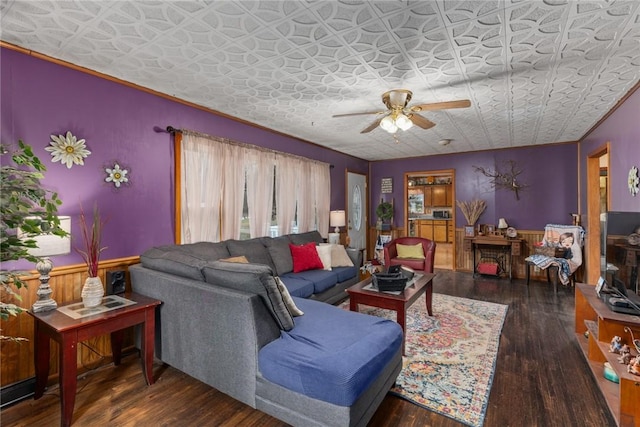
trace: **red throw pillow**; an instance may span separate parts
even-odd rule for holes
[[[323,269],[324,267],[316,249],[316,245],[313,241],[307,244],[296,246],[298,245],[289,244],[293,262],[293,273],[316,269]]]

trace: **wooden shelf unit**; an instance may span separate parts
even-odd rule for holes
[[[627,372],[627,366],[619,363],[617,354],[609,352],[610,341],[616,335],[622,337],[624,342],[633,348],[630,335],[623,330],[625,326],[630,328],[636,337],[640,336],[640,316],[636,316],[613,312],[596,295],[595,286],[577,282],[575,296],[575,328],[576,338],[600,389],[618,426],[625,427],[640,427],[640,377]],[[609,362],[620,379],[619,385],[604,378],[604,362]],[[588,330],[588,339],[584,336]],[[637,353],[632,349],[632,354]]]

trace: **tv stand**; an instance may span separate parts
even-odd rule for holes
[[[618,362],[618,354],[609,353],[609,346],[612,338],[617,335],[623,338],[623,342],[633,348],[630,335],[624,331],[625,326],[630,328],[636,336],[640,336],[640,316],[618,313],[614,312],[602,301],[596,296],[595,286],[581,283],[577,283],[575,297],[575,328],[576,338],[597,383],[618,426],[640,426],[640,377],[627,372],[627,366]],[[620,379],[619,385],[604,378],[603,372],[604,368],[603,364],[608,361]],[[588,338],[584,336],[588,331]],[[634,348],[632,354],[636,353]]]

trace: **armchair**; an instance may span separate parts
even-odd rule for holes
[[[400,237],[391,241],[384,245],[384,254],[385,266],[389,267],[393,265],[402,265],[407,266],[417,271],[421,271],[427,273],[433,273],[435,250],[437,244],[433,241],[425,238],[415,237]],[[422,252],[423,258],[417,257],[398,257],[398,245],[413,246],[418,244],[422,244]]]

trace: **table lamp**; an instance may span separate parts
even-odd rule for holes
[[[32,307],[32,312],[41,312],[57,309],[57,302],[51,298],[52,291],[49,285],[49,274],[53,267],[53,262],[47,257],[57,255],[61,255],[70,253],[71,245],[70,234],[64,237],[51,234],[41,234],[31,238],[36,241],[37,248],[29,249],[29,253],[34,256],[43,257],[36,265],[36,269],[40,275],[39,279],[40,283],[37,293],[38,298]],[[71,218],[68,216],[59,216],[60,223],[59,227],[69,234],[71,230]]]
[[[329,233],[329,243],[334,244],[339,244],[340,240],[340,227],[345,226],[346,224],[346,215],[344,210],[330,211],[330,226],[334,227],[334,233]]]
[[[498,222],[497,228],[501,231],[501,234],[505,235],[505,231],[508,227],[508,225],[505,219],[506,218],[500,218]]]

